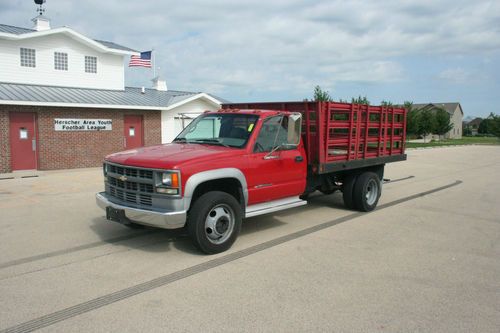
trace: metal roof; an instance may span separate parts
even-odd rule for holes
[[[0,24],[0,32],[7,33],[15,34],[17,35],[26,33],[35,32],[36,30],[24,28],[13,26],[2,24]]]
[[[145,93],[142,93],[142,88],[132,87],[127,87],[123,90],[108,90],[51,86],[5,83],[0,82],[0,104],[12,104],[30,102],[34,104],[73,104],[81,106],[86,104],[93,107],[100,105],[104,107],[125,106],[147,108],[165,108],[199,94],[201,92],[169,91],[159,91],[155,89],[144,89]],[[212,95],[217,100],[223,100]],[[6,100],[9,103],[1,103]]]
[[[36,30],[32,29],[25,28],[13,26],[2,24],[0,24],[0,32],[18,35],[29,33],[37,32]],[[94,41],[95,41],[111,49],[121,50],[126,51],[137,52],[139,51],[120,45],[113,42],[94,39]]]
[[[117,44],[113,42],[107,41],[97,40],[93,40],[109,48],[113,49],[122,50],[126,51],[139,52],[139,51],[133,49]]]

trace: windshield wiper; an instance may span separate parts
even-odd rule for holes
[[[220,145],[226,147],[231,147],[228,145],[223,143],[217,139],[197,139],[189,142],[201,143],[214,144]]]
[[[172,141],[175,142],[187,142],[187,139],[183,137],[179,138],[176,138]]]

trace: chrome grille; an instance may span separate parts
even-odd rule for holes
[[[123,181],[117,178],[111,177],[112,176],[108,177],[109,184],[122,189],[141,192],[152,193],[154,192],[154,188],[152,184],[139,183],[130,181]]]
[[[154,192],[154,186],[153,171],[135,168],[125,167],[108,164],[107,169],[107,181],[106,192],[111,196],[124,203],[134,204],[138,206],[146,206],[151,207],[153,203],[152,196]],[[123,179],[125,177],[128,179]]]
[[[132,177],[148,179],[153,179],[153,171],[149,170],[140,169],[134,168],[117,166],[109,164],[108,167],[108,172],[113,173],[120,175],[128,176]]]

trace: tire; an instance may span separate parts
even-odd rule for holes
[[[381,195],[381,183],[379,178],[376,173],[370,172],[365,172],[358,177],[355,184],[353,194],[354,203],[356,208],[360,211],[368,212],[374,210],[377,205],[379,199]]]
[[[353,174],[351,175],[347,175],[344,179],[343,186],[342,186],[344,206],[349,209],[356,209],[355,204],[353,198],[353,192],[357,177],[355,177],[357,176]]]
[[[241,207],[237,200],[232,196],[224,192],[216,191],[212,191],[204,194],[195,201],[188,214],[187,223],[187,227],[189,235],[194,245],[201,251],[207,254],[214,254],[223,252],[230,248],[235,241],[241,229],[242,215]]]

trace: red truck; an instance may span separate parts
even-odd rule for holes
[[[339,190],[343,192],[343,200],[346,208],[369,212],[376,207],[381,193],[385,163],[405,160],[406,109],[389,106],[375,106],[330,102],[306,102],[224,104],[217,112],[205,112],[188,125],[172,143],[119,152],[106,157],[103,166],[106,191],[96,194],[97,204],[106,211],[106,218],[130,226],[144,225],[170,229],[186,227],[193,242],[201,251],[209,254],[223,252],[232,246],[240,231],[242,219],[307,204],[307,195],[318,190],[326,194]]]

